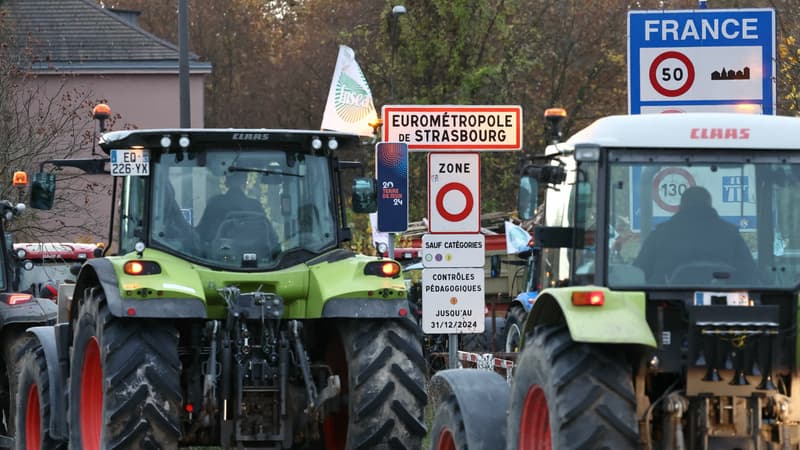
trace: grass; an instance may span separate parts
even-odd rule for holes
[[[428,432],[423,439],[422,444],[422,450],[430,449],[431,445],[431,431],[433,423],[436,403],[429,398],[429,401],[425,409],[425,421]]]

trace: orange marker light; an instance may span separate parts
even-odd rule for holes
[[[393,278],[399,275],[401,270],[400,266],[397,262],[384,260],[382,261],[373,261],[366,264],[364,270],[364,275],[372,275],[382,277]]]
[[[144,265],[139,261],[130,261],[125,263],[124,268],[124,273],[131,275],[141,275],[144,270]]]
[[[559,117],[563,118],[567,116],[567,113],[565,109],[561,108],[549,108],[545,110],[544,115],[545,118],[554,118]]]
[[[133,260],[125,263],[123,267],[124,274],[133,275],[150,275],[159,274],[162,272],[159,264],[153,261],[139,260]]]
[[[27,186],[28,182],[28,180],[27,173],[23,171],[16,171],[13,175],[13,185],[16,187],[22,187]]]
[[[604,293],[601,291],[586,291],[582,292],[572,292],[572,304],[576,306],[600,306],[604,305]]]
[[[93,118],[98,119],[106,119],[111,116],[111,111],[110,107],[106,104],[100,103],[93,108]]]
[[[393,277],[400,273],[400,268],[398,264],[392,262],[388,262],[383,264],[381,268],[381,272],[384,276],[389,277]]]

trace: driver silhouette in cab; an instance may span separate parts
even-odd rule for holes
[[[713,207],[710,193],[704,187],[694,186],[685,190],[681,198],[678,212],[665,222],[657,226],[646,238],[633,264],[644,271],[647,282],[653,284],[705,284],[722,281],[751,282],[757,278],[756,274],[757,268],[745,241],[740,234],[736,226],[722,219]]]

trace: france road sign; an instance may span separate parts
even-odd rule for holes
[[[429,220],[428,227],[430,233],[480,233],[480,162],[478,153],[430,153],[428,159],[428,212]]]
[[[518,106],[416,105],[411,106],[395,105],[387,105],[382,108],[383,126],[383,138],[387,141],[406,142],[410,151],[489,151],[520,150],[522,146],[522,108]]]
[[[381,142],[376,145],[376,175],[378,186],[377,213],[378,218],[377,225],[380,232],[405,232],[408,224],[408,157],[407,144],[399,143]]]
[[[700,10],[658,11],[630,11],[628,15],[628,72],[629,112],[633,114],[644,113],[695,112],[706,111],[775,114],[775,15],[773,9]]]
[[[485,281],[483,268],[469,268],[447,269],[425,268],[422,274],[422,324],[423,332],[430,334],[469,333],[482,333],[484,329],[484,314],[485,304],[484,289]]]

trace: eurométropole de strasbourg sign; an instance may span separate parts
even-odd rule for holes
[[[412,106],[391,105],[383,107],[383,140],[390,142],[406,142],[410,151],[497,151],[520,150],[522,146],[522,111],[520,106],[482,106],[444,105]]]

